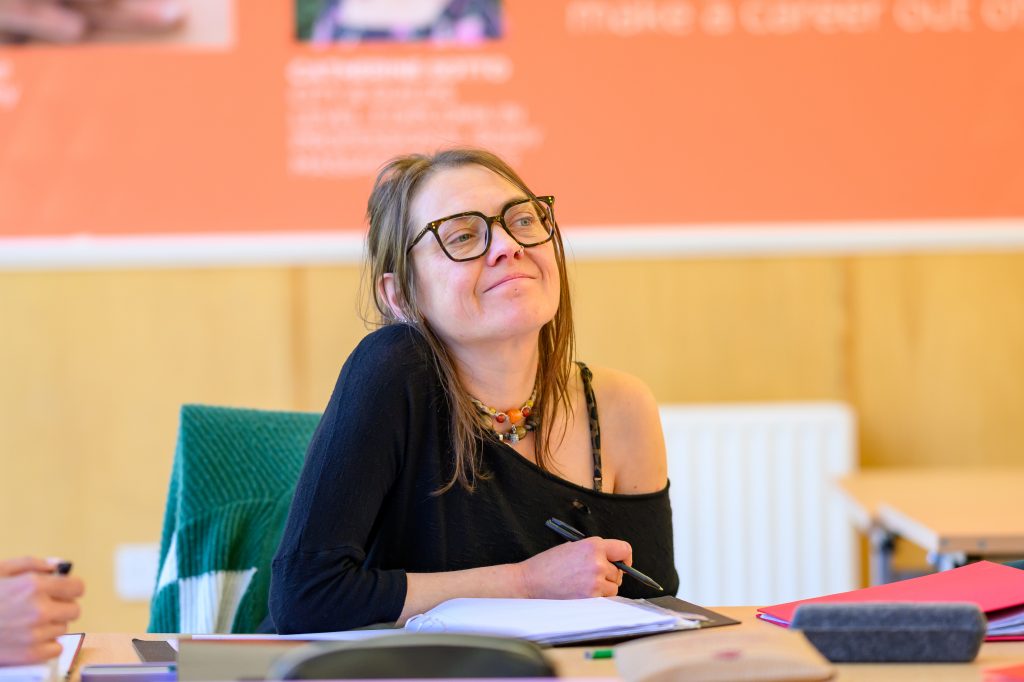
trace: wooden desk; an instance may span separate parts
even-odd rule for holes
[[[1024,642],[985,643],[976,661],[968,664],[837,664],[838,680],[853,682],[908,682],[912,681],[947,682],[977,681],[983,679],[982,671],[991,668],[1024,663]],[[138,662],[130,641],[133,636],[149,639],[167,639],[167,635],[103,634],[87,634],[80,653],[78,666],[103,663],[129,663]],[[618,678],[613,660],[589,660],[584,657],[585,647],[549,649],[560,675],[564,677],[601,677]],[[743,622],[737,626],[726,626],[730,630],[753,628],[776,628],[774,626],[755,619],[755,607],[717,607],[713,609]],[[688,632],[675,635],[681,637],[701,637],[707,633]],[[80,682],[79,671],[76,667],[71,678],[72,682]],[[707,632],[724,632],[717,628]]]
[[[841,480],[838,485],[847,498],[854,523],[870,537],[872,546],[871,581],[875,584],[890,581],[892,545],[897,538],[904,538],[927,550],[930,562],[939,570],[952,568],[977,558],[1018,558],[1024,556],[1024,518],[1019,500],[1024,489],[1024,469],[891,469],[863,470]]]

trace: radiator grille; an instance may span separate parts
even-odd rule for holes
[[[708,605],[765,605],[858,588],[854,533],[832,481],[855,468],[854,417],[847,406],[836,403],[783,403],[742,405],[662,406],[661,413],[667,446],[676,562],[680,577],[680,598]]]

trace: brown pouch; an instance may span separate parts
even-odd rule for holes
[[[615,663],[622,677],[628,682],[740,682],[744,681],[773,682],[814,682],[832,679],[834,671],[827,661],[799,632],[758,627],[745,629],[679,633],[647,638],[618,646],[615,650]]]

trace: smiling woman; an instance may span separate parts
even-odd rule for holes
[[[573,323],[563,249],[551,196],[538,196],[499,158],[483,150],[457,149],[394,159],[381,170],[369,200],[368,276],[382,327],[365,338],[347,360],[309,450],[283,538],[273,564],[270,604],[273,627],[280,632],[313,632],[404,620],[453,597],[573,598],[604,595],[653,596],[656,590],[628,579],[614,563],[640,556],[643,570],[672,593],[676,588],[664,445],[655,401],[646,386],[628,375],[575,363]],[[566,545],[544,525],[550,517],[562,518],[591,536]]]

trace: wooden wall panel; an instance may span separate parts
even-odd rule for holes
[[[0,556],[26,552],[70,555],[90,586],[80,627],[97,630],[139,630],[146,624],[146,604],[118,601],[113,586],[113,551],[118,543],[154,541],[158,539],[180,403],[195,402],[306,410],[322,410],[344,358],[367,330],[356,308],[360,269],[355,266],[326,267],[0,274]],[[864,465],[1021,463],[1024,442],[1024,253],[919,256],[581,262],[572,266],[580,357],[590,362],[622,368],[646,379],[661,402],[694,402],[835,399],[851,401],[861,420]]]
[[[1024,465],[1024,255],[1017,254],[948,255],[854,258],[851,268],[851,327],[857,331],[851,354],[856,376],[853,397],[861,422],[863,465]]]
[[[576,265],[574,276],[579,355],[583,360],[631,371],[647,381],[660,402],[843,399],[846,391],[844,288],[843,264],[834,259],[754,260],[696,260],[637,262],[587,262]]]
[[[363,321],[364,310],[359,301],[360,296],[361,268],[351,266],[347,267],[310,267],[295,272],[295,328],[299,336],[296,346],[297,409],[320,411],[325,407],[342,366],[348,355],[372,327]]]
[[[89,585],[80,628],[106,630],[140,630],[146,626],[147,604],[121,602],[114,594],[113,552],[118,543],[155,541],[159,536],[180,403],[199,402],[275,407],[288,407],[293,389],[290,282],[284,270],[235,270],[0,275],[0,316],[5,330],[0,337],[0,364],[5,375],[0,390],[0,435],[4,471],[0,484],[0,554],[68,555]]]

